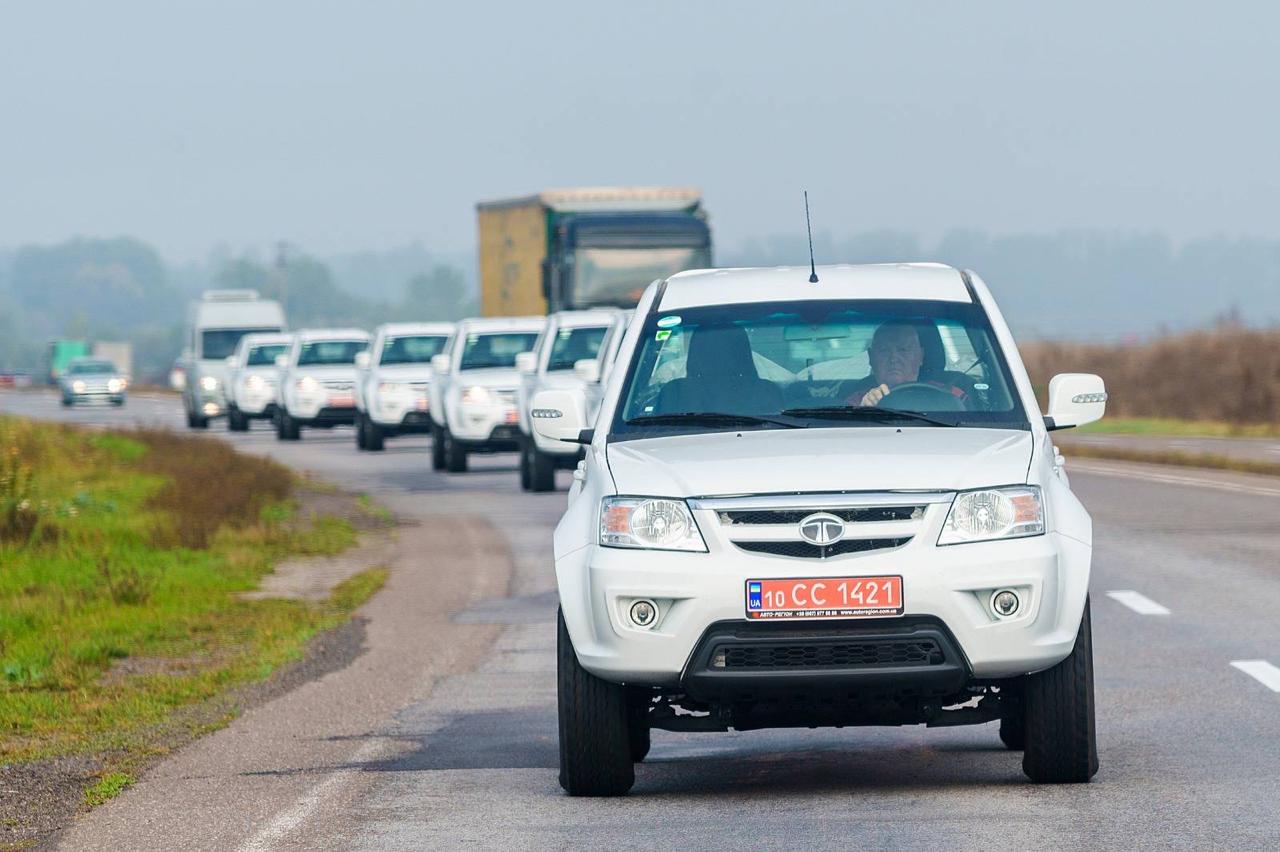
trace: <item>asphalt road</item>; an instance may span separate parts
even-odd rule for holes
[[[702,734],[657,733],[632,795],[618,800],[570,800],[557,788],[554,695],[554,588],[547,535],[563,505],[563,495],[521,495],[511,456],[481,459],[469,475],[432,474],[421,438],[393,439],[384,454],[357,454],[350,431],[308,432],[299,444],[280,444],[261,426],[248,435],[227,436],[239,445],[372,495],[416,525],[402,529],[403,556],[394,566],[388,587],[361,611],[369,619],[365,653],[350,665],[264,705],[164,762],[139,784],[83,820],[60,839],[66,849],[216,849],[851,848],[1039,849],[1116,848],[1280,848],[1280,669],[1280,588],[1280,479],[1084,460],[1069,463],[1074,483],[1096,521],[1093,604],[1101,772],[1089,786],[1041,787],[1024,781],[1019,756],[1000,747],[994,724],[967,728],[860,729]],[[144,422],[180,427],[175,401],[135,398],[126,409],[61,410],[49,396],[0,393],[0,411],[104,425]]]

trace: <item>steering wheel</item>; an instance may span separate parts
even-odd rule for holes
[[[929,383],[916,381],[904,383],[891,388],[890,393],[881,400],[881,407],[900,408],[907,410],[934,411],[965,411],[963,401],[948,390]],[[886,400],[890,405],[885,405]]]

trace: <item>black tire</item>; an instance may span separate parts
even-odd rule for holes
[[[125,404],[125,399],[121,398],[122,399],[118,399],[112,400],[112,404],[116,407],[123,407]]]
[[[227,422],[229,431],[238,432],[244,432],[249,430],[250,422],[247,416],[234,407],[228,408]]]
[[[209,425],[209,418],[196,415],[192,415],[190,422],[191,428],[203,430],[204,429],[208,429]]]
[[[363,450],[367,449],[364,414],[357,412],[355,424],[354,423],[355,441],[358,450]]]
[[[533,492],[549,492],[555,490],[555,460],[550,456],[538,450],[531,437],[526,445],[528,449],[528,462],[530,486],[529,490]]]
[[[1098,771],[1090,610],[1087,600],[1073,651],[1067,658],[1052,668],[1027,677],[1025,694],[1025,746],[1023,769],[1028,778],[1040,783],[1081,783],[1089,781]]]
[[[288,414],[287,411],[281,410],[278,421],[277,436],[279,440],[286,441],[296,441],[300,439],[301,435],[301,429],[297,421]]]
[[[64,396],[61,401],[62,406],[68,408],[72,407],[74,404],[74,400],[68,397]]]
[[[529,491],[531,487],[529,456],[531,438],[523,438],[520,445],[519,470],[520,487],[524,491]]]
[[[444,431],[444,443],[445,468],[448,472],[455,473],[466,472],[468,467],[468,454],[464,446],[455,440],[447,428]]]
[[[1011,682],[1003,688],[999,737],[1008,750],[1020,751],[1025,749],[1026,734],[1025,717],[1025,706],[1023,698],[1023,679]]]
[[[431,461],[432,469],[436,471],[444,471],[446,459],[445,458],[443,429],[433,423],[431,427],[431,438],[432,442],[431,457]]]
[[[560,773],[560,785],[570,796],[621,796],[631,789],[635,780],[625,687],[598,678],[583,669],[577,660],[562,614],[558,613],[557,664]]]
[[[381,451],[385,449],[385,436],[378,424],[373,421],[366,415],[364,419],[365,429],[365,449],[376,452]]]

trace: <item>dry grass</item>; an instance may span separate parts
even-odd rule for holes
[[[1154,417],[1248,425],[1280,423],[1280,329],[1252,330],[1227,326],[1214,330],[1169,335],[1138,344],[1088,344],[1041,342],[1019,346],[1025,362],[1042,400],[1049,379],[1056,373],[1071,372],[1097,373],[1105,379],[1109,395],[1107,415],[1119,417]]]

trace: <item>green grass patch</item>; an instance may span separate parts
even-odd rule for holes
[[[1079,433],[1191,437],[1244,437],[1263,438],[1280,437],[1280,424],[1236,424],[1224,422],[1185,420],[1170,418],[1114,418],[1108,417],[1074,430]]]
[[[178,711],[269,675],[278,665],[298,658],[312,635],[339,624],[385,581],[386,571],[377,568],[345,581],[326,602],[244,598],[279,559],[293,554],[334,554],[355,543],[355,530],[346,520],[324,516],[300,518],[290,499],[293,479],[287,470],[268,460],[237,454],[217,440],[156,432],[92,433],[0,417],[0,471],[21,472],[0,483],[0,764],[89,752],[104,755],[109,773],[86,794],[86,800],[114,796],[123,781],[110,772],[134,769],[137,758],[156,748],[155,731],[182,718]],[[208,728],[208,718],[190,723]]]
[[[123,772],[110,772],[102,777],[99,781],[84,791],[84,802],[89,807],[96,807],[110,800],[136,781],[135,777]]]

